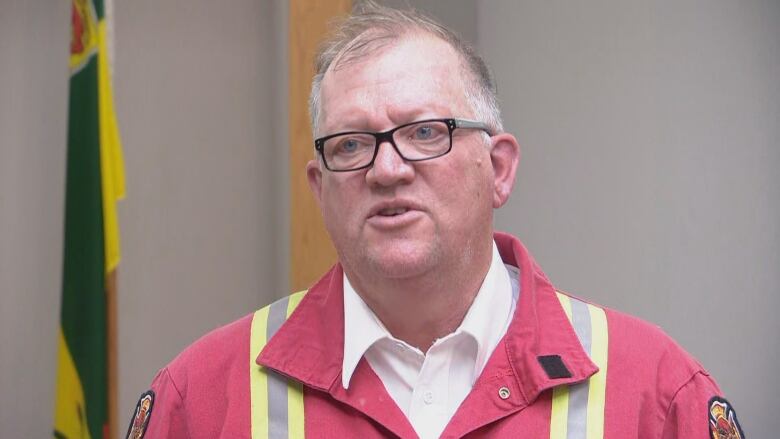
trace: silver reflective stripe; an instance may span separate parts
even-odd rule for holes
[[[587,354],[591,357],[591,342],[592,344],[590,314],[587,305],[583,302],[575,299],[571,299],[572,319],[572,323],[579,340]]]
[[[567,435],[567,439],[586,439],[587,415],[588,398],[589,388],[589,380],[584,381],[586,382],[570,386],[568,406]],[[591,356],[591,327],[590,314],[586,304],[578,300],[572,299],[571,304],[572,324],[581,344],[588,355]]]
[[[286,379],[282,376],[272,372],[267,374],[268,404],[268,414],[269,422],[268,427],[269,439],[288,439],[288,384]],[[266,334],[266,340],[270,340],[285,321],[287,317],[287,312],[289,296],[270,305]]]

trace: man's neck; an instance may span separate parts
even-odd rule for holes
[[[412,278],[368,280],[347,271],[347,276],[356,291],[393,336],[426,353],[436,340],[453,332],[459,327],[470,307],[490,267],[492,256],[492,240],[486,247],[473,252],[470,258],[463,258],[456,264],[452,264],[448,270],[438,270]]]

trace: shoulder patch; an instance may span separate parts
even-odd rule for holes
[[[133,417],[129,426],[126,438],[129,439],[142,439],[144,436],[151,416],[154,403],[155,394],[151,389],[141,395],[135,409]]]
[[[745,436],[737,419],[736,414],[732,406],[726,399],[719,397],[712,397],[709,402],[709,415],[708,413],[710,436],[711,439],[745,439]]]

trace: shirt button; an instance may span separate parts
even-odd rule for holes
[[[508,399],[510,395],[510,392],[508,388],[506,387],[502,387],[498,390],[498,394],[501,399],[504,400]]]
[[[423,395],[423,400],[425,403],[426,404],[430,404],[433,402],[434,398],[433,392],[429,391],[426,391]]]

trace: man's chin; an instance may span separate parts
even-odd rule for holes
[[[395,248],[384,251],[374,252],[370,251],[365,254],[364,264],[367,264],[371,271],[377,275],[389,279],[401,279],[415,277],[421,275],[430,270],[437,260],[435,253],[427,246],[424,248]]]

